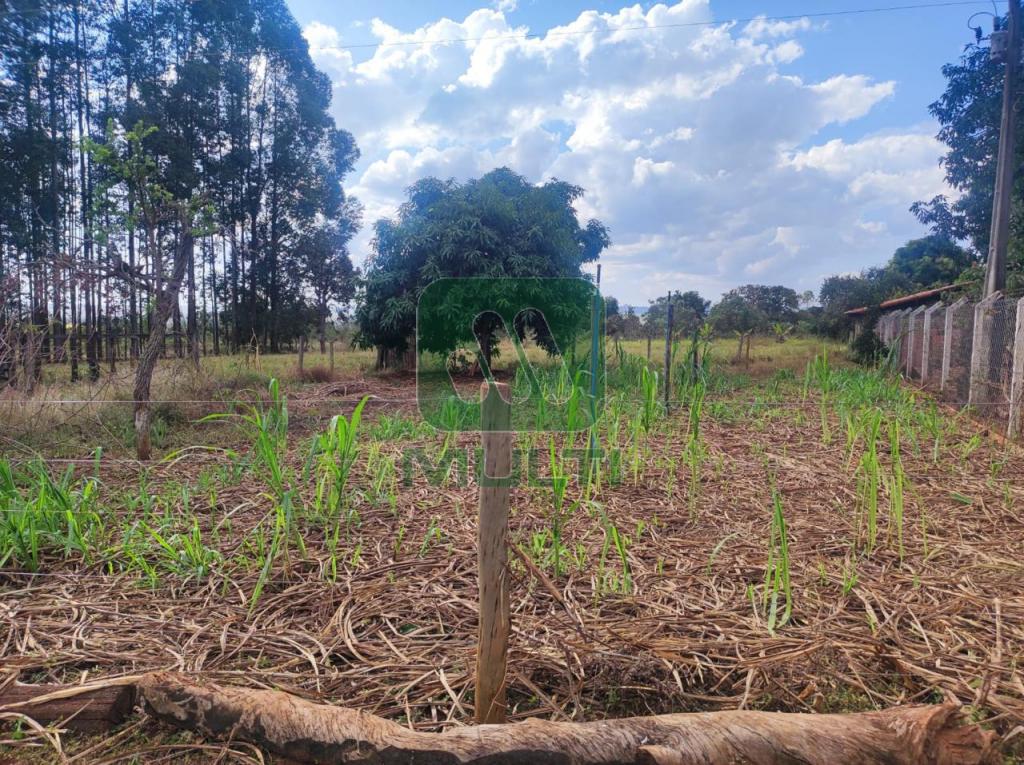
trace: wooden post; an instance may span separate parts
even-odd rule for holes
[[[306,341],[305,334],[301,334],[299,340],[298,365],[299,377],[302,378],[304,371],[304,357]]]
[[[671,366],[673,322],[674,314],[673,309],[672,294],[670,290],[668,294],[666,321],[665,348],[664,391],[664,403],[666,415],[670,412],[670,388]]]
[[[507,563],[507,529],[509,516],[512,463],[511,392],[507,383],[484,382],[481,386],[481,437],[483,449],[483,465],[480,476],[478,548],[479,582],[479,633],[476,674],[475,715],[478,724],[503,723],[506,719],[506,690],[505,683],[508,643],[511,625]]]
[[[329,344],[329,358],[330,370],[333,375],[335,368],[335,364],[334,345],[335,341],[332,339]]]

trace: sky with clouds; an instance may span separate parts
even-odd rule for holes
[[[744,282],[777,283],[816,291],[824,277],[881,263],[903,242],[925,232],[907,210],[912,202],[946,192],[938,160],[943,152],[926,106],[942,92],[941,64],[955,59],[971,36],[964,22],[975,8],[961,6],[827,17],[798,14],[870,7],[866,0],[809,3],[684,0],[674,4],[548,3],[507,0],[415,4],[404,0],[336,5],[290,0],[316,62],[332,79],[336,121],[355,135],[363,155],[347,187],[364,204],[366,223],[352,247],[357,263],[369,252],[372,220],[392,215],[411,182],[428,175],[466,179],[505,164],[536,183],[555,176],[587,189],[578,211],[582,218],[597,217],[610,227],[614,245],[603,255],[603,292],[638,305],[670,289],[696,289],[710,299]],[[798,16],[787,20],[728,20],[758,16]]]

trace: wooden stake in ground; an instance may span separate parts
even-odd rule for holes
[[[512,448],[510,390],[508,384],[484,382],[481,387],[481,435],[483,451],[483,466],[480,476],[478,549],[479,581],[479,633],[476,674],[475,716],[478,723],[503,723],[506,718],[506,698],[505,681],[510,619],[509,587],[507,576],[507,529],[509,516]]]
[[[670,413],[670,388],[673,322],[674,316],[672,297],[672,292],[669,290],[667,304],[665,344],[664,395],[664,403],[666,414]]]

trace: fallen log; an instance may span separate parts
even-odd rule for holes
[[[676,714],[581,723],[529,720],[519,723],[458,728],[442,733],[420,733],[365,712],[309,702],[282,692],[246,689],[198,682],[172,673],[151,673],[138,678],[137,689],[146,710],[162,721],[213,737],[246,741],[301,763],[360,763],[364,765],[644,765],[782,765],[979,765],[998,762],[993,734],[973,725],[962,725],[957,704],[900,707],[878,712],[821,715],[739,711]]]
[[[124,683],[102,683],[84,686],[33,684],[26,685],[15,683],[0,689],[0,711],[18,712],[43,724],[59,723],[64,728],[90,733],[103,731],[123,722],[131,715],[135,697],[134,679]]]
[[[982,765],[999,762],[993,734],[974,725],[963,725],[957,704],[900,707],[878,712],[822,715],[737,711],[676,714],[581,723],[529,720],[519,723],[458,728],[442,733],[420,733],[365,712],[310,702],[285,693],[198,682],[180,674],[158,672],[77,686],[10,685],[0,690],[0,712],[18,712],[39,721],[92,732],[124,721],[137,700],[158,720],[214,738],[246,741],[299,763],[359,763],[363,765],[558,765],[785,765]]]

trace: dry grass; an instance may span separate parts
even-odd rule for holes
[[[1002,733],[1024,723],[1024,512],[1024,457],[1019,448],[976,439],[967,420],[954,425],[936,465],[927,444],[903,450],[908,482],[902,563],[883,517],[879,545],[869,556],[857,552],[856,482],[841,440],[822,445],[816,397],[802,401],[796,386],[772,381],[711,397],[702,437],[707,451],[695,514],[687,501],[686,414],[677,414],[652,434],[638,481],[607,487],[570,516],[563,532],[567,548],[583,560],[560,577],[512,561],[513,625],[509,686],[513,720],[531,716],[570,719],[737,707],[821,712],[863,709],[954,696]],[[375,478],[363,456],[352,479],[359,519],[346,543],[337,582],[328,581],[326,530],[304,524],[305,550],[277,568],[254,612],[248,607],[257,572],[235,567],[200,580],[163,577],[154,589],[135,573],[110,574],[100,565],[49,558],[39,575],[0,571],[2,664],[6,678],[52,682],[164,669],[198,673],[215,680],[275,688],[371,711],[419,729],[438,729],[471,721],[476,619],[476,486],[433,486],[418,474],[409,486],[397,485],[393,503],[368,491]],[[227,460],[221,454],[195,453],[147,470],[150,495],[172,498],[191,485],[203,531],[228,562],[249,556],[244,540],[271,508],[257,473],[218,490],[212,507],[200,503],[205,478]],[[382,399],[368,409],[368,419],[415,412],[410,378],[351,379],[293,391],[293,467],[300,472],[305,453],[300,438],[369,391]],[[788,523],[795,609],[792,622],[771,634],[750,596],[764,580],[772,502],[768,472],[774,476]],[[525,550],[547,526],[548,490],[521,486],[513,494],[512,540]],[[633,592],[612,592],[607,579],[621,573],[602,516],[627,535]],[[103,490],[136,490],[139,467],[112,461],[102,469]],[[400,466],[403,447],[438,448],[442,435],[418,435],[380,443],[379,452]],[[126,748],[114,740],[83,758],[94,762]],[[303,480],[298,492],[312,503],[313,484]],[[473,446],[476,437],[459,436],[459,444]],[[139,758],[157,762],[165,750]]]

